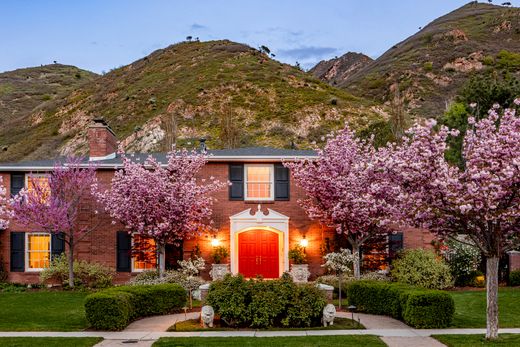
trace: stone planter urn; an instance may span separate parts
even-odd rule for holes
[[[210,271],[210,275],[213,280],[219,280],[223,279],[226,274],[230,273],[230,265],[228,264],[212,264],[212,268]]]
[[[308,282],[308,279],[310,275],[310,272],[308,268],[308,264],[292,264],[291,267],[290,275],[292,276],[294,282],[299,283],[304,283]]]

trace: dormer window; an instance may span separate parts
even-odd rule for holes
[[[245,176],[245,200],[263,201],[274,200],[274,175],[273,173],[274,169],[272,164],[244,164]]]

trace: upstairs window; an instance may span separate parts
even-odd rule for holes
[[[44,174],[32,174],[26,176],[26,187],[29,195],[37,193],[42,192],[42,198],[43,202],[47,201],[51,195],[49,183],[49,177]]]
[[[245,200],[274,200],[273,168],[273,164],[247,164],[244,166],[245,170]]]
[[[156,265],[157,261],[156,256],[156,248],[155,241],[151,238],[136,234],[133,237],[132,264],[132,271],[137,272],[148,270],[152,270],[156,269]]]

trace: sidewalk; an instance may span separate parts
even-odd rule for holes
[[[429,336],[443,334],[485,334],[486,329],[414,329],[399,321],[389,317],[364,314],[354,314],[354,319],[360,321],[367,329],[353,330],[299,330],[277,331],[250,330],[246,331],[208,331],[186,332],[166,332],[165,330],[176,322],[199,317],[198,311],[185,315],[179,314],[151,317],[134,322],[123,331],[117,332],[83,331],[77,332],[0,332],[0,337],[101,337],[105,340],[96,346],[128,346],[129,341],[134,346],[144,347],[151,346],[153,342],[162,337],[259,337],[307,336],[348,335],[372,335],[379,336],[390,347],[398,346],[403,347],[411,346],[418,347],[440,347],[444,345]],[[520,334],[520,328],[511,328],[507,329],[500,329],[499,333],[509,333]],[[352,318],[351,313],[338,312],[337,317]]]

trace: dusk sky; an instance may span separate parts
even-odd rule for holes
[[[43,0],[0,0],[0,71],[51,63],[55,60],[60,63],[73,65],[99,73],[130,63],[158,49],[183,40],[189,35],[203,40],[228,39],[256,47],[266,44],[280,61],[293,64],[297,61],[306,69],[323,59],[329,59],[349,51],[361,52],[375,58],[398,42],[413,34],[432,20],[465,4],[469,0],[432,0],[428,1],[408,0],[382,0],[362,1],[346,0],[292,1],[272,0],[250,1],[226,1],[106,0],[72,1]],[[517,7],[519,0],[511,2]]]

